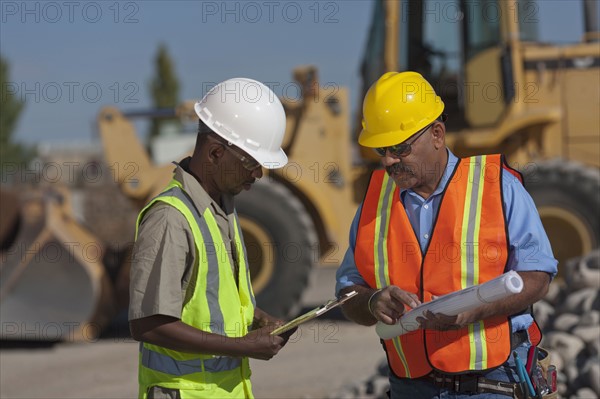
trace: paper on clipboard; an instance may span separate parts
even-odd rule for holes
[[[320,316],[332,309],[339,306],[357,294],[356,290],[343,295],[339,299],[331,300],[325,304],[318,307],[292,320],[272,331],[270,335],[278,335],[290,330],[300,325],[301,324]]]

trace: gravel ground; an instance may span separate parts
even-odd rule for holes
[[[138,344],[127,338],[105,338],[96,342],[71,344],[63,343],[45,347],[23,347],[3,348],[0,352],[0,398],[134,398],[137,391],[136,377]],[[381,348],[373,329],[357,326],[344,321],[329,319],[303,325],[277,357],[267,361],[252,360],[254,393],[258,398],[325,398],[371,375],[382,356]]]

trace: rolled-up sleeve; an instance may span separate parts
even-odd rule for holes
[[[130,276],[130,294],[129,321],[158,314],[181,318],[185,290],[182,283],[192,256],[193,240],[185,217],[177,210],[171,206],[164,204],[156,204],[145,214],[138,231],[138,238],[133,249]]]
[[[506,170],[503,181],[503,196],[507,219],[510,244],[510,248],[507,266],[507,270],[522,271],[541,271],[546,272],[552,276],[556,275],[558,261],[554,258],[551,246],[532,198],[520,182]]]
[[[533,200],[520,182],[508,172],[504,171],[503,182],[503,197],[508,227],[509,243],[509,252],[507,264],[507,270],[522,271],[540,271],[548,273],[551,278],[556,275],[558,262],[553,255],[549,240],[545,231]],[[511,317],[512,331],[526,330],[533,323],[533,318],[530,314],[526,313]]]

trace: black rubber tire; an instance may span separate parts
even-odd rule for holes
[[[248,191],[237,196],[235,201],[246,244],[257,304],[263,310],[276,317],[287,318],[296,315],[301,308],[300,298],[307,285],[311,268],[316,262],[316,253],[317,237],[313,222],[301,202],[282,184],[275,182],[259,181]],[[261,272],[258,259],[263,260],[263,255],[268,258],[272,268],[263,279],[259,288],[256,284],[256,271]],[[251,238],[251,231],[243,226],[252,224],[259,234]],[[255,240],[262,234],[264,234],[259,243]],[[268,236],[268,242],[263,241]]]
[[[535,202],[552,245],[554,254],[559,261],[559,266],[572,257],[581,256],[600,245],[600,227],[599,223],[600,201],[600,170],[586,167],[578,163],[564,161],[557,159],[529,165],[524,171],[525,186]],[[557,211],[565,213],[557,216]]]
[[[21,212],[19,199],[15,192],[4,190],[0,190],[0,202],[2,205],[2,214],[0,217],[0,252],[7,250],[13,245],[18,234],[21,221]]]

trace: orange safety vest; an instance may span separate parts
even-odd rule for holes
[[[400,198],[399,189],[384,170],[373,172],[360,217],[355,252],[355,262],[360,273],[370,287],[377,288],[395,285],[406,291],[416,294],[423,303],[430,301],[433,295],[439,296],[488,281],[504,273],[507,263],[509,246],[502,197],[502,169],[505,168],[520,178],[519,173],[511,169],[500,155],[484,155],[459,160],[445,189],[428,246],[423,254]],[[420,329],[383,342],[390,368],[400,378],[416,378],[426,375],[434,369],[448,374],[491,369],[507,361],[511,351],[511,326],[508,316],[497,316],[471,324],[459,330],[443,331]]]

